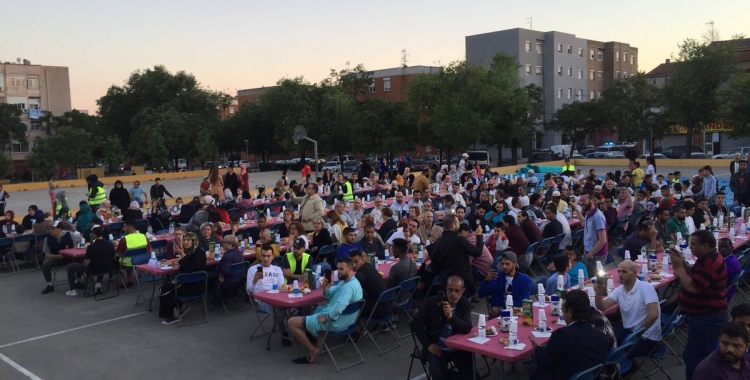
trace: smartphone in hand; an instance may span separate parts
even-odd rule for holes
[[[332,270],[330,269],[326,269],[324,272],[324,278],[330,283],[332,283]]]

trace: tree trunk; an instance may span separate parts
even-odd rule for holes
[[[517,144],[514,140],[511,145],[511,155],[512,165],[517,165],[518,163],[518,149]],[[501,164],[501,163],[502,162],[498,163]]]
[[[693,123],[689,121],[686,126],[686,141],[685,158],[691,158],[691,152],[693,135],[693,131],[694,127]],[[653,141],[651,143],[653,146]]]
[[[497,163],[498,167],[501,166],[502,166],[502,149],[503,145],[500,143],[498,143],[497,146],[498,155],[497,156]]]

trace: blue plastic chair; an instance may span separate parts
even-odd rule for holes
[[[13,255],[13,240],[10,238],[0,238],[0,248],[4,253],[0,254],[0,260],[6,260],[7,258],[11,258],[10,267],[13,273],[21,270],[18,267],[19,264]],[[39,264],[37,260],[37,268],[39,268]]]
[[[39,261],[37,257],[37,253],[36,248],[33,243],[35,242],[36,236],[32,234],[24,234],[18,235],[12,238],[12,246],[10,247],[9,252],[14,252],[15,254],[19,254],[23,256],[23,263],[34,262],[37,268],[40,269]],[[22,252],[16,252],[15,249],[17,243],[28,243],[29,245],[26,251]],[[16,271],[20,273],[21,272],[18,260],[13,256],[13,262],[16,266]],[[2,243],[0,243],[0,247],[3,247]]]
[[[366,320],[360,320],[362,332],[357,342],[361,341],[367,335],[376,346],[382,356],[386,353],[401,347],[400,339],[398,335],[395,331],[395,326],[393,323],[393,315],[392,307],[393,303],[401,290],[401,286],[395,286],[380,293],[376,302],[372,310]],[[397,344],[389,348],[383,349],[378,344],[373,334],[368,328],[369,324],[377,324],[375,335],[378,334],[381,327],[386,327],[396,340]],[[391,305],[388,311],[377,316],[375,314],[378,308],[382,304]]]
[[[631,368],[632,364],[631,360],[627,358],[629,354],[645,331],[645,328],[640,328],[626,336],[621,345],[609,352],[605,358],[604,365],[611,365],[616,363],[620,363],[621,372],[626,373]]]
[[[126,284],[125,280],[126,276],[125,277],[127,268],[134,269],[134,265],[132,263],[132,258],[136,256],[145,254],[148,255],[147,263],[150,258],[150,254],[148,253],[147,248],[143,247],[143,248],[130,249],[123,253],[122,259],[121,257],[119,261],[121,268],[120,266],[119,276],[124,286]],[[131,263],[129,264],[126,263],[126,258],[129,258]],[[129,293],[127,286],[125,286],[126,293]]]
[[[148,232],[149,223],[148,219],[140,219],[135,221],[136,223],[137,229],[140,233],[144,234]]]
[[[534,263],[541,268],[545,274],[550,275],[546,268],[543,264],[546,262],[551,260],[549,256],[549,251],[551,248],[556,237],[551,237],[541,240],[535,249],[534,248],[533,256],[537,256],[541,249],[546,249],[546,252],[538,259],[534,259],[529,269],[536,277],[536,273],[533,271]]]
[[[148,311],[152,311],[152,304],[154,299],[158,299],[158,296],[155,295],[156,283],[164,280],[164,277],[160,275],[153,275],[135,270],[135,274],[134,276],[136,280],[137,289],[139,293],[135,303],[135,307],[142,303],[145,304],[147,300],[149,304]],[[136,265],[148,264],[151,255],[144,250],[142,252],[131,256],[131,262],[134,269]],[[150,297],[145,297],[144,292],[150,287],[152,291]]]
[[[246,284],[243,280],[239,285],[238,294],[235,298],[242,298],[246,301],[245,307],[230,311],[227,305],[226,298],[222,298],[222,305],[225,311],[226,315],[248,310],[250,309],[249,298],[245,296],[246,294],[244,285]],[[246,279],[248,264],[245,260],[231,265],[228,274],[233,275],[239,275]],[[217,286],[219,286],[217,281]]]
[[[525,249],[524,255],[528,255],[530,254],[533,258],[533,254],[540,243],[541,242],[536,242],[529,244],[529,245],[526,250]],[[533,265],[531,262],[528,267],[524,268],[519,266],[520,270],[523,271],[530,271],[533,276],[536,276],[531,269],[531,265]]]
[[[156,254],[158,259],[163,259],[166,253],[166,248],[168,243],[167,240],[163,239],[158,239],[160,240],[154,240],[150,242],[151,248]]]
[[[336,256],[337,244],[330,244],[332,245],[327,245],[319,248],[317,255],[315,258],[314,262],[320,262],[326,259],[330,259]]]
[[[114,222],[108,225],[107,229],[108,228],[115,239],[118,239],[122,237],[123,233],[124,222],[120,221],[118,222]]]
[[[592,380],[596,378],[603,367],[601,363],[594,366],[583,371],[577,372],[572,375],[568,380]]]
[[[326,331],[323,337],[323,349],[330,357],[334,363],[338,372],[343,369],[349,368],[360,363],[364,363],[364,359],[356,343],[351,335],[356,331],[357,322],[365,302],[364,299],[350,303],[339,316],[346,316],[355,315],[354,322],[344,330],[336,332],[330,331]],[[344,366],[339,366],[332,352],[333,349],[341,348],[343,349],[350,341],[359,356],[359,360]],[[329,335],[346,337],[344,343],[341,345],[333,347],[329,347],[327,340]]]
[[[209,322],[206,303],[207,287],[207,271],[198,271],[200,272],[186,273],[182,273],[177,275],[174,280],[175,282],[175,289],[174,293],[177,304],[191,301],[201,299],[203,300],[203,306],[205,317],[205,321],[198,322],[190,324],[183,324],[182,313],[179,313],[180,326],[187,326],[196,324],[207,323]],[[197,294],[191,295],[179,295],[179,287],[189,284],[199,283],[203,281],[203,291]]]

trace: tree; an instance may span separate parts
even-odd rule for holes
[[[622,139],[631,140],[637,140],[650,135],[652,125],[646,120],[652,115],[658,117],[653,110],[662,106],[662,94],[660,89],[649,83],[643,74],[638,74],[617,81],[602,93],[601,101],[608,114],[608,124],[619,133]],[[654,138],[661,138],[668,130],[668,124],[660,122],[654,124]]]
[[[416,115],[409,107],[406,102],[395,102],[391,103],[381,100],[368,100],[361,103],[359,107],[353,133],[356,136],[368,136],[364,138],[354,138],[353,147],[356,151],[365,152],[385,152],[389,163],[394,152],[407,151],[413,149],[418,140],[417,120]]]
[[[679,55],[675,65],[674,75],[669,78],[664,89],[664,98],[667,118],[672,123],[684,126],[686,130],[686,157],[690,157],[693,143],[693,135],[701,130],[704,125],[719,120],[721,107],[721,86],[737,71],[736,50],[735,40],[730,43],[700,43],[693,39],[687,39],[680,47]]]
[[[367,71],[362,64],[358,64],[354,69],[343,69],[337,72],[333,69],[329,70],[331,71],[329,78],[323,81],[332,84],[339,85],[343,87],[345,91],[351,95],[355,100],[359,95],[363,95],[368,92],[369,88],[373,81],[373,71]]]
[[[286,78],[278,81],[276,86],[268,89],[261,98],[260,105],[269,121],[276,127],[274,131],[275,139],[280,146],[288,148],[293,146],[292,136],[294,128],[298,125],[303,125],[307,128],[309,136],[317,136],[319,131],[314,130],[314,125],[310,123],[314,120],[312,105],[310,98],[310,92],[312,85],[302,77],[290,79]],[[304,154],[305,150],[312,145],[303,139],[295,149]]]
[[[738,73],[731,83],[729,90],[725,93],[724,98],[725,109],[724,110],[724,120],[735,127],[730,132],[731,137],[750,136],[750,73]]]
[[[125,150],[121,143],[120,139],[116,135],[111,135],[104,139],[103,140],[103,145],[102,149],[103,153],[103,161],[108,173],[114,173],[120,164],[122,164],[125,160]]]
[[[576,102],[565,104],[559,109],[556,112],[553,119],[547,124],[547,129],[569,136],[572,144],[571,150],[575,149],[577,142],[584,141],[587,135],[592,135],[604,127],[606,120],[604,116],[603,104],[601,100],[592,100],[587,102]]]
[[[68,166],[75,166],[81,164],[91,163],[93,157],[92,153],[97,142],[95,137],[90,133],[84,130],[67,127],[57,129],[56,133],[49,137],[36,139],[37,146],[33,149],[28,159],[28,164],[38,178],[48,178],[52,172],[58,171],[59,165]]]
[[[17,141],[21,143],[27,143],[26,135],[27,127],[21,120],[22,110],[13,105],[4,103],[0,103],[0,149],[3,151],[7,151],[12,142]]]
[[[217,146],[211,134],[207,133],[199,136],[196,146],[196,154],[195,158],[199,160],[202,166],[205,162],[213,160],[217,153]]]

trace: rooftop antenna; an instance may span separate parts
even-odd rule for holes
[[[409,67],[407,66],[408,58],[407,60],[408,54],[406,53],[406,49],[402,49],[402,51],[401,66],[404,68]]]
[[[529,25],[529,29],[532,30],[533,30],[533,18],[531,17],[527,18],[526,17],[527,22],[528,23],[525,23]]]
[[[435,66],[439,66],[441,65],[441,61],[439,60],[435,61],[433,61],[433,64],[437,65]]]
[[[350,68],[350,62],[348,59],[345,63],[347,70],[347,72]]]

